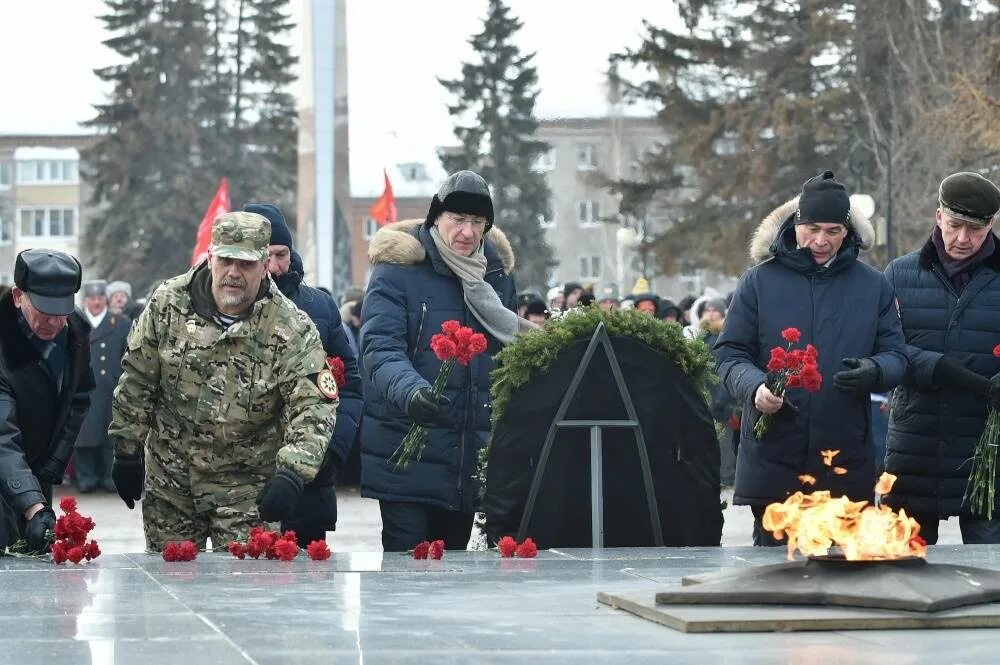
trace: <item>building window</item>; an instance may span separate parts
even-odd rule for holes
[[[73,237],[76,233],[76,208],[21,208],[19,212],[20,220],[20,236],[25,237]]]
[[[596,225],[599,221],[600,214],[599,209],[599,202],[592,200],[586,200],[584,201],[579,201],[577,206],[578,216],[578,223],[582,226],[591,226]]]
[[[597,168],[597,158],[595,145],[587,143],[577,145],[577,170],[592,170]]]
[[[551,172],[555,167],[556,159],[555,148],[549,148],[538,155],[535,162],[534,170],[541,172]]]
[[[378,230],[379,226],[375,219],[369,216],[365,216],[363,223],[363,232],[365,240],[369,240],[373,239]]]
[[[74,160],[23,160],[18,162],[17,175],[18,184],[30,185],[41,184],[76,184],[78,180],[78,162]]]
[[[11,176],[12,166],[11,162],[0,162],[0,189],[6,189],[10,187],[12,179]]]
[[[580,258],[580,275],[581,279],[599,279],[601,276],[601,260],[599,256],[585,256]]]
[[[0,218],[0,245],[10,244],[13,240],[13,230],[11,220]],[[0,283],[4,283],[1,280]]]

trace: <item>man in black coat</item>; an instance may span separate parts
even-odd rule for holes
[[[110,309],[106,283],[102,280],[95,280],[83,284],[84,302],[83,314],[91,325],[90,340],[90,359],[96,387],[91,395],[91,404],[76,441],[74,483],[80,492],[87,493],[101,489],[111,492],[116,491],[111,475],[113,456],[113,445],[107,433],[111,420],[111,409],[113,393],[122,372],[122,360],[131,323],[129,317]]]
[[[777,208],[757,228],[750,253],[758,264],[743,273],[714,352],[723,386],[744,405],[734,491],[735,505],[750,505],[755,518],[754,541],[756,545],[782,545],[760,527],[766,504],[782,501],[795,491],[826,490],[858,500],[872,498],[875,480],[870,393],[896,386],[903,378],[907,364],[902,330],[889,283],[881,273],[857,259],[860,251],[870,246],[875,233],[868,219],[852,204],[843,186],[828,171],[804,183],[801,196]],[[783,397],[774,395],[764,382],[771,348],[788,346],[780,333],[789,327],[801,332],[801,349],[809,342],[818,348],[822,387],[817,393],[792,388]],[[754,432],[755,412],[775,414],[767,433],[759,441]],[[847,471],[840,476],[824,463],[823,450],[840,450],[833,464]],[[815,485],[805,485],[802,476],[815,477]]]
[[[964,543],[1000,543],[1000,519],[973,514],[963,501],[976,443],[984,428],[989,406],[1000,409],[1000,360],[991,353],[1000,340],[1000,247],[993,232],[993,223],[1000,209],[1000,190],[993,183],[976,173],[955,173],[940,184],[935,229],[922,248],[890,262],[885,274],[896,290],[910,364],[904,383],[898,387],[892,400],[885,469],[899,477],[886,500],[892,507],[903,508],[921,524],[921,535],[929,544],[938,541],[938,519],[958,515]]]
[[[94,382],[89,361],[88,324],[74,309],[74,295],[81,286],[81,266],[73,256],[51,250],[31,249],[18,254],[15,265],[15,287],[0,299],[0,513],[0,549],[23,537],[32,551],[47,552],[46,532],[54,528],[55,516],[51,507],[52,485],[61,483],[78,432],[89,405]]]
[[[340,400],[337,410],[337,420],[322,466],[315,479],[304,486],[302,497],[294,517],[282,523],[282,530],[293,529],[303,545],[315,540],[325,540],[327,530],[335,530],[337,517],[336,477],[351,454],[363,410],[361,383],[356,354],[352,348],[337,305],[331,296],[318,289],[303,284],[303,267],[301,257],[294,251],[292,237],[283,213],[276,205],[268,203],[249,203],[244,208],[244,212],[252,212],[265,216],[271,222],[271,235],[267,265],[270,274],[281,292],[310,317],[317,329],[328,358],[340,357],[344,367],[343,385],[339,386]]]

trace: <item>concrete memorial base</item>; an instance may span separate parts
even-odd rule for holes
[[[537,559],[500,559],[496,552],[447,552],[442,561],[415,561],[405,554],[335,552],[329,561],[313,562],[301,555],[293,562],[238,560],[226,554],[202,554],[192,563],[167,563],[154,554],[103,555],[90,564],[75,567],[25,559],[0,558],[0,662],[27,665],[305,665],[338,663],[448,665],[573,664],[770,665],[805,665],[865,663],[995,665],[999,633],[988,630],[840,630],[825,632],[695,634],[670,630],[594,600],[601,591],[652,603],[657,592],[680,586],[683,577],[783,562],[784,549],[742,548],[655,548],[540,551]],[[938,546],[930,549],[930,561],[1000,570],[1000,546]],[[767,619],[769,610],[746,605],[732,612],[746,620]],[[690,606],[691,617],[707,608]]]

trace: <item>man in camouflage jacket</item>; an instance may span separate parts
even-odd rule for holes
[[[143,518],[147,549],[159,552],[167,541],[192,540],[202,548],[210,535],[214,547],[224,547],[232,539],[244,539],[253,524],[283,521],[295,511],[305,483],[314,477],[321,464],[335,423],[338,392],[315,327],[309,318],[275,288],[267,276],[265,264],[270,235],[268,219],[254,213],[236,212],[219,215],[214,224],[209,259],[185,274],[166,281],[155,292],[129,334],[122,375],[114,394],[113,418],[109,431],[115,442],[114,480],[119,494],[131,510],[145,488]]]

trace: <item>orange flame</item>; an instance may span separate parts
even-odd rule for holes
[[[875,493],[881,495],[889,494],[897,478],[896,476],[887,472],[883,472],[879,478],[875,486]]]
[[[809,494],[795,492],[783,502],[767,505],[761,524],[778,539],[788,536],[788,559],[793,560],[796,549],[806,556],[826,556],[830,547],[839,546],[847,560],[871,560],[892,559],[910,556],[926,556],[926,546],[918,535],[921,526],[902,509],[898,514],[885,506],[869,506],[867,501],[852,502],[846,496],[832,498],[829,491],[815,491]]]
[[[815,477],[811,475],[807,474],[798,475],[798,479],[804,484],[809,485],[815,485],[817,481]]]
[[[848,471],[846,468],[838,466],[834,466],[836,467],[832,467],[832,470],[835,475],[844,475],[848,473]]]
[[[823,450],[819,452],[823,458],[824,465],[831,466],[833,458],[837,456],[840,452],[840,450]]]

